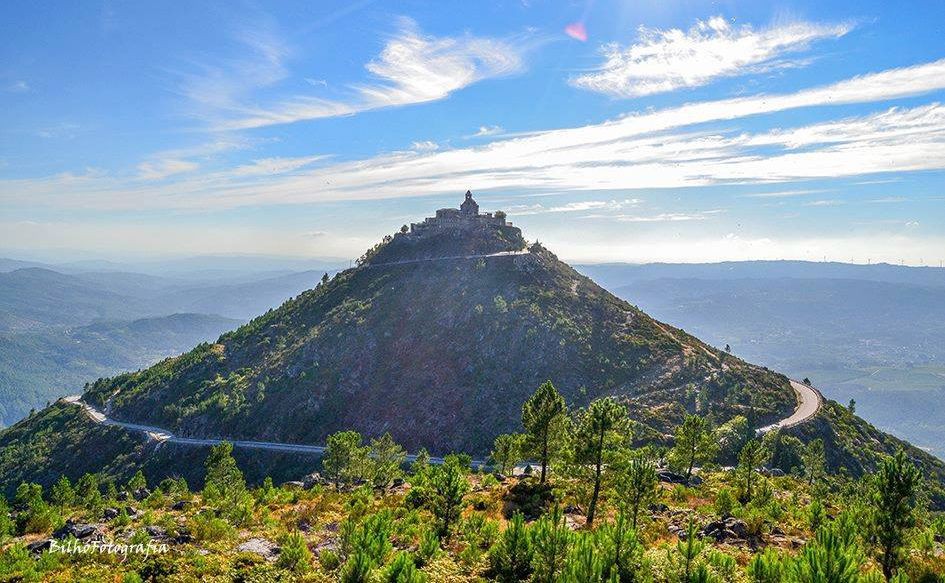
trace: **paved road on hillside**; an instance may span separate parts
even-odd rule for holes
[[[365,267],[375,267],[399,265],[430,262],[448,260],[458,260],[484,258],[502,257],[506,257],[522,255],[526,255],[530,253],[527,249],[515,251],[506,251],[488,254],[477,254],[471,255],[449,256],[404,260],[391,262],[379,263],[367,263]]]
[[[104,425],[120,427],[128,430],[146,434],[148,438],[159,443],[170,443],[197,446],[212,446],[227,441],[235,447],[242,448],[318,455],[323,454],[326,448],[322,446],[276,442],[271,442],[217,438],[193,438],[176,436],[170,431],[161,427],[118,421],[108,417],[99,409],[81,400],[81,396],[73,395],[61,399],[63,402],[80,406],[92,421]],[[435,457],[429,457],[430,463],[438,464],[443,463],[443,458]],[[487,465],[485,460],[472,460],[472,466]],[[415,453],[406,456],[407,461],[414,461],[416,457]]]
[[[791,384],[797,396],[798,405],[794,413],[790,416],[782,420],[759,429],[757,433],[762,434],[777,429],[789,428],[798,425],[807,421],[816,415],[822,405],[823,399],[822,395],[816,389],[798,381],[790,380]]]
[[[61,399],[63,402],[80,406],[92,421],[100,424],[119,427],[144,434],[152,441],[197,446],[213,446],[228,440],[234,447],[294,453],[321,455],[325,452],[325,446],[288,443],[244,440],[234,440],[222,438],[196,438],[175,436],[171,431],[160,427],[119,421],[111,418],[95,407],[81,400],[81,396],[73,395]],[[816,414],[822,403],[822,397],[818,391],[802,383],[790,380],[798,399],[798,407],[792,415],[778,422],[759,429],[757,433],[762,434],[776,429],[791,427],[807,421]],[[486,460],[473,460],[473,466],[486,465]],[[429,462],[437,464],[443,462],[442,458],[431,457]],[[408,461],[416,460],[416,456],[412,454],[407,456]]]

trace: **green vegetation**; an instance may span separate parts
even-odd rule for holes
[[[569,416],[560,406],[553,387],[546,382],[522,409],[553,412],[562,456],[543,475],[514,470],[515,454],[493,456],[513,477],[471,470],[469,455],[450,455],[436,465],[422,453],[404,474],[404,449],[387,434],[369,443],[352,430],[332,434],[321,468],[325,480],[277,486],[267,477],[258,488],[249,486],[228,442],[212,447],[204,463],[204,490],[193,494],[184,479],[164,479],[152,492],[141,470],[120,483],[104,475],[85,474],[74,483],[61,475],[47,492],[40,484],[21,482],[10,501],[0,496],[0,580],[188,580],[394,582],[482,581],[593,582],[879,583],[883,581],[936,581],[945,571],[945,518],[929,511],[924,480],[904,451],[883,459],[877,475],[862,479],[823,474],[818,444],[800,455],[822,469],[796,467],[793,475],[776,477],[764,469],[770,449],[759,439],[744,442],[737,471],[711,470],[714,458],[705,453],[690,471],[689,486],[660,483],[652,447],[635,448],[623,405],[606,396]],[[95,538],[141,546],[122,556],[99,552],[68,554],[30,544],[53,536],[58,544]],[[708,430],[702,420],[687,417],[678,435],[701,435],[693,426]],[[498,452],[523,440],[517,433],[499,439]]]

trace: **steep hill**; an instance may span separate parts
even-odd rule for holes
[[[760,423],[791,413],[795,396],[784,377],[726,356],[687,334],[655,321],[625,301],[619,300],[539,246],[521,255],[488,255],[522,248],[519,230],[502,227],[460,234],[448,232],[422,239],[402,235],[372,250],[357,269],[350,269],[218,340],[151,368],[93,384],[85,398],[102,406],[109,398],[112,413],[119,418],[165,426],[182,435],[220,435],[250,439],[320,443],[333,431],[351,427],[372,435],[388,430],[409,448],[425,447],[441,453],[455,449],[485,454],[495,434],[517,428],[520,405],[542,380],[552,379],[572,404],[579,405],[605,393],[632,397],[656,412],[654,430],[665,434],[687,408],[700,407],[722,419],[753,410]]]
[[[617,298],[537,244],[527,248],[518,228],[484,223],[476,228],[390,236],[363,256],[357,268],[349,269],[217,340],[147,369],[92,383],[83,398],[122,420],[166,427],[179,436],[215,437],[318,444],[335,431],[352,428],[373,437],[387,430],[410,450],[425,447],[436,453],[463,451],[479,455],[487,452],[496,434],[519,429],[521,404],[540,382],[551,378],[571,406],[581,406],[602,395],[616,395],[630,403],[639,441],[669,443],[672,430],[689,410],[712,416],[718,423],[743,414],[759,425],[788,416],[795,408],[795,395],[786,377],[728,355],[679,330],[655,320],[626,301]],[[54,411],[57,418],[70,414],[60,404],[0,434],[0,459],[32,460],[0,467],[0,478],[29,476],[31,469],[55,464],[59,437],[48,429]],[[815,429],[800,432],[806,439],[818,436],[837,446],[830,457],[833,467],[848,466],[857,474],[871,467],[875,456],[852,450],[882,445],[870,451],[893,449],[901,443],[852,416],[852,420],[824,414]],[[910,454],[938,481],[945,475],[941,462],[912,447]],[[839,433],[851,424],[865,439]],[[43,441],[29,438],[44,426]],[[143,461],[128,450],[125,458]],[[112,463],[109,471],[126,471]]]

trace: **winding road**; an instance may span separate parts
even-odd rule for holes
[[[197,438],[177,436],[167,429],[155,426],[119,421],[109,417],[99,409],[83,401],[78,394],[61,398],[61,402],[80,406],[92,421],[104,425],[120,427],[130,431],[143,433],[152,441],[159,443],[169,443],[196,446],[212,446],[227,441],[240,448],[265,450],[282,452],[319,455],[325,453],[325,446],[277,442],[242,440],[235,440],[220,438]],[[813,417],[818,411],[822,403],[823,397],[817,390],[803,383],[791,380],[791,384],[797,396],[798,406],[791,416],[758,430],[759,435],[778,429],[792,427],[805,422]],[[472,466],[486,465],[486,460],[472,460]],[[431,457],[430,462],[436,464],[443,462],[443,458]],[[416,459],[416,455],[407,455],[408,462]]]
[[[757,431],[759,435],[778,429],[782,429],[792,427],[805,422],[812,418],[819,410],[823,402],[823,398],[819,391],[808,385],[794,380],[789,380],[796,394],[798,404],[793,414],[790,416],[777,422],[761,428]]]

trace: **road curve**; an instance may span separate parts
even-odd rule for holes
[[[303,444],[244,440],[234,440],[219,438],[194,438],[177,436],[167,429],[155,426],[118,421],[109,417],[99,409],[83,401],[78,394],[61,398],[62,402],[79,406],[93,422],[104,425],[120,427],[128,430],[145,434],[149,439],[158,443],[170,443],[194,446],[213,446],[228,440],[234,447],[293,453],[320,455],[325,452],[325,446]],[[805,422],[813,417],[822,405],[823,397],[815,388],[791,379],[791,384],[797,396],[798,406],[792,415],[780,421],[758,429],[759,435],[778,429],[792,427]],[[472,460],[473,467],[487,465],[487,460]],[[443,463],[443,458],[431,457],[428,461],[435,464]],[[408,454],[405,459],[413,462],[416,458],[416,454]]]
[[[807,421],[816,415],[820,408],[823,402],[823,398],[819,391],[808,385],[794,380],[790,380],[791,385],[795,392],[798,404],[793,414],[790,416],[777,422],[761,428],[757,431],[759,435],[778,429],[782,429],[792,427],[798,425]]]
[[[93,422],[104,425],[120,427],[128,430],[145,434],[150,440],[160,443],[170,443],[194,446],[211,446],[219,444],[225,441],[230,443],[236,448],[256,449],[292,453],[320,455],[326,451],[324,446],[291,443],[225,439],[221,438],[195,438],[175,436],[171,431],[161,427],[119,421],[111,418],[97,408],[83,401],[78,394],[61,398],[62,402],[79,406]],[[430,457],[429,462],[435,464],[442,464],[445,459],[438,457]],[[472,466],[488,465],[485,460],[472,460]],[[416,454],[407,454],[406,459],[411,462],[416,459]]]

